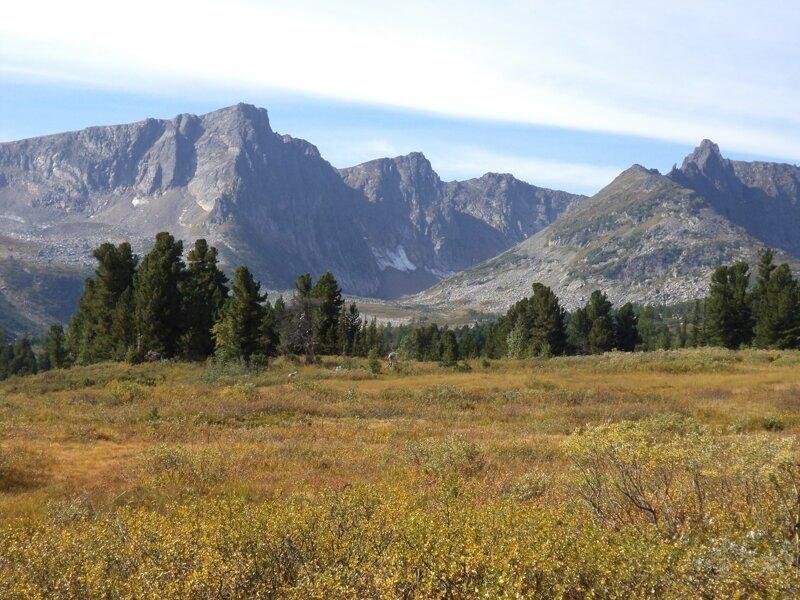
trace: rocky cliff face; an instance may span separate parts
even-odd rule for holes
[[[704,140],[694,152],[685,158],[682,165],[668,174],[669,178],[705,197],[717,211],[768,245],[781,249],[796,256],[800,256],[800,175],[800,167],[788,164],[734,161],[722,157],[718,146],[709,140]]]
[[[709,274],[717,265],[737,260],[756,261],[758,252],[768,245],[780,249],[779,258],[800,269],[799,254],[791,251],[800,243],[800,229],[782,225],[775,233],[770,227],[783,217],[791,224],[797,202],[797,167],[764,163],[744,163],[724,160],[715,144],[706,141],[685,160],[683,166],[666,176],[638,165],[631,167],[595,196],[576,205],[545,228],[501,255],[446,279],[411,300],[415,303],[430,306],[461,306],[489,312],[505,310],[514,300],[529,294],[532,282],[540,281],[554,288],[568,309],[584,304],[593,289],[605,289],[614,302],[669,303],[697,298],[706,294]]]
[[[584,197],[533,186],[506,174],[488,173],[480,178],[464,181],[443,182],[433,170],[429,161],[419,152],[406,156],[377,160],[340,170],[344,181],[367,198],[370,209],[364,212],[369,242],[377,261],[384,271],[416,272],[420,282],[425,278],[429,283],[493,256],[544,227],[569,207]],[[384,296],[392,296],[401,290],[397,288]]]
[[[422,154],[374,161],[339,172],[326,162],[311,143],[273,132],[266,110],[242,104],[199,116],[183,114],[171,120],[150,119],[133,124],[104,127],[0,144],[0,217],[5,237],[0,238],[0,255],[39,269],[68,269],[76,278],[92,264],[90,251],[102,241],[131,240],[138,251],[145,251],[155,232],[167,230],[188,242],[202,236],[218,246],[227,266],[245,263],[268,288],[288,288],[298,273],[333,271],[347,292],[369,296],[389,297],[422,289],[446,275],[493,256],[549,223],[560,211],[581,197],[534,187],[506,175],[489,175],[474,181],[443,183]],[[0,287],[8,305],[19,305],[17,291],[12,284]],[[30,317],[39,320],[39,312],[28,310]]]

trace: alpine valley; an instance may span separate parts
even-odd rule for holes
[[[613,301],[671,303],[703,296],[712,268],[739,258],[754,262],[762,247],[776,248],[779,259],[796,264],[800,254],[800,167],[786,164],[730,161],[722,157],[716,145],[707,140],[666,176],[635,164],[593,197],[540,188],[505,174],[489,173],[470,181],[442,181],[422,153],[381,159],[337,171],[311,143],[272,131],[266,109],[241,104],[198,116],[183,113],[171,120],[150,119],[132,124],[101,127],[0,144],[0,327],[15,332],[41,329],[46,323],[66,320],[73,311],[85,276],[92,270],[92,249],[104,241],[131,241],[136,252],[144,252],[158,231],[168,231],[188,243],[203,236],[218,248],[226,269],[245,263],[269,290],[289,289],[298,273],[332,271],[347,294],[389,300],[397,306],[435,310],[458,308],[497,313],[529,292],[532,281],[543,281],[563,297],[567,307],[584,302],[593,289],[602,287]]]

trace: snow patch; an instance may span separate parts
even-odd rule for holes
[[[135,207],[137,207],[142,205],[146,205],[150,202],[149,201],[148,199],[138,197],[134,197],[131,201],[131,204]]]
[[[417,266],[409,260],[402,245],[399,245],[395,250],[387,249],[381,249],[373,248],[371,249],[380,269],[384,270],[388,268],[393,268],[402,272],[407,272],[416,270]]]

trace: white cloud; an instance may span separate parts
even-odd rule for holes
[[[569,191],[578,190],[588,193],[596,191],[608,184],[623,170],[619,167],[557,161],[532,157],[491,152],[484,149],[467,146],[435,149],[426,153],[434,169],[455,178],[466,178],[479,176],[487,172],[510,172],[517,178],[538,186],[565,190]]]
[[[293,3],[201,0],[117,3],[81,0],[66,2],[28,0],[7,5],[0,23],[2,68],[143,91],[209,85],[253,89],[275,88],[339,99],[403,107],[462,117],[477,117],[639,135],[691,144],[707,136],[731,150],[800,160],[800,48],[796,33],[800,24],[800,4],[775,0],[761,3],[714,0],[701,2],[623,1],[470,1],[433,3],[411,0],[391,6],[358,0],[334,3],[306,0]]]

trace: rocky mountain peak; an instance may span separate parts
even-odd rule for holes
[[[691,165],[695,165],[702,171],[710,167],[712,168],[724,162],[718,145],[709,139],[704,139],[696,149],[684,159],[682,169],[690,168]]]

